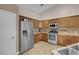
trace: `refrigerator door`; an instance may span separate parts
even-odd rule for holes
[[[20,46],[20,53],[22,53],[33,47],[33,28],[31,23],[30,22],[26,22],[22,21],[21,24],[21,31],[20,35],[21,33]]]
[[[33,47],[34,38],[33,34],[33,30],[32,23],[29,22],[28,25],[28,47],[29,49]]]
[[[23,21],[21,21],[21,27],[20,32],[21,30],[20,35],[20,53],[22,53],[27,50],[28,50],[28,27],[25,25],[29,25],[25,22]]]

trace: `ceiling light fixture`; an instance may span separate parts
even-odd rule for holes
[[[45,5],[43,4],[40,5],[41,7]]]

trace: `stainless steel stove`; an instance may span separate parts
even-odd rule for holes
[[[52,24],[49,25],[50,31],[48,35],[48,42],[50,43],[57,44],[57,35],[58,31],[57,24],[53,24],[53,27]]]
[[[48,40],[49,43],[57,44],[57,33],[49,33]]]

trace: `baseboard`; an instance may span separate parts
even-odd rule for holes
[[[17,54],[15,55],[19,55],[19,51],[15,53]]]

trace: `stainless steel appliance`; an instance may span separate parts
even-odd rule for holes
[[[58,30],[57,23],[54,23],[49,25],[50,30],[48,36],[48,42],[50,43],[57,44],[57,36]]]
[[[49,28],[57,28],[57,23],[51,23],[50,25],[49,23]]]
[[[49,36],[48,42],[50,43],[57,44],[57,33],[49,33],[49,34],[48,38]]]
[[[34,41],[33,30],[32,24],[30,22],[22,21],[20,23],[20,53],[22,53],[28,50],[29,48],[30,50],[33,46]]]

